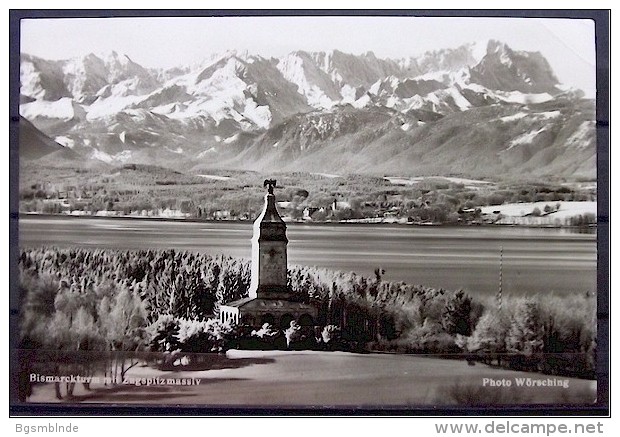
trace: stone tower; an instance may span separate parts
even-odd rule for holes
[[[288,240],[286,236],[286,225],[278,213],[272,186],[270,185],[269,191],[265,196],[265,202],[263,210],[254,223],[253,227],[252,250],[252,271],[249,297],[253,298],[274,299],[290,299],[287,284],[287,248]],[[275,184],[275,180],[264,181],[266,186],[268,182]]]
[[[294,299],[287,284],[287,250],[288,240],[286,234],[287,227],[277,210],[275,196],[273,191],[276,185],[276,180],[264,180],[264,186],[268,188],[263,209],[253,224],[252,251],[251,282],[248,297],[220,306],[220,321],[260,327],[266,322],[277,328],[287,329],[293,319],[303,326],[313,326],[317,319],[318,309],[310,304]]]

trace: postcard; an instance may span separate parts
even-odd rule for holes
[[[248,409],[309,409],[318,414],[335,409],[419,411],[446,408],[526,408],[599,410],[607,405],[607,321],[608,283],[605,257],[608,229],[599,220],[606,210],[607,138],[597,125],[608,84],[597,75],[597,52],[606,48],[605,18],[576,12],[552,15],[372,13],[310,12],[295,14],[121,12],[103,16],[17,11],[13,18],[20,32],[14,53],[19,72],[12,110],[14,199],[14,274],[11,279],[12,339],[12,406],[165,406]]]

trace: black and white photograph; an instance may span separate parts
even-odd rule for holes
[[[600,185],[609,175],[600,174],[600,134],[597,122],[597,68],[596,21],[577,14],[571,17],[392,14],[236,14],[148,15],[25,16],[19,20],[19,84],[14,151],[16,215],[15,269],[12,278],[12,405],[166,406],[246,409],[277,408],[399,410],[499,407],[586,408],[606,405],[607,380],[598,378],[608,345],[600,343],[600,300],[607,302],[608,286],[600,272]]]

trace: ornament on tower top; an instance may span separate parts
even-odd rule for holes
[[[274,194],[274,192],[273,191],[276,186],[277,183],[275,179],[265,179],[264,182],[264,187],[267,187],[268,189],[268,193],[270,194]]]

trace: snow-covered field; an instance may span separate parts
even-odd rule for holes
[[[162,210],[161,208],[157,210],[151,210],[133,211],[127,215],[122,213],[122,211],[114,211],[102,210],[96,212],[95,216],[100,217],[147,217],[168,218],[181,219],[188,218],[190,214],[185,213],[180,210],[167,208]],[[69,211],[67,215],[90,215],[90,212],[76,211]]]
[[[327,178],[337,178],[342,176],[334,174],[326,173],[312,173],[310,174],[321,176]]]
[[[342,220],[339,222],[344,223],[367,223],[371,224],[386,223],[392,224],[396,223],[405,224],[409,222],[407,217],[396,218],[398,217],[370,217],[368,218],[356,219]]]
[[[454,177],[433,176],[407,177],[396,176],[392,177],[384,177],[384,179],[395,185],[414,185],[429,179],[436,179],[445,180],[457,184],[462,184],[469,188],[479,188],[483,186],[492,185],[492,182],[487,181],[470,179]]]
[[[209,175],[202,174],[198,174],[197,176],[208,179],[223,181],[233,179],[236,179],[230,176]]]
[[[592,214],[596,216],[597,212],[597,201],[564,201],[554,202],[545,202],[513,203],[500,205],[486,206],[481,208],[483,214],[497,214],[498,212],[505,217],[496,223],[505,224],[555,224],[559,220],[561,225],[568,218],[586,214]],[[532,216],[531,214],[537,207],[540,212],[541,216]],[[544,212],[547,206],[552,210],[548,213]]]
[[[195,371],[180,367],[172,371],[162,371],[147,367],[135,367],[127,373],[127,384],[107,388],[100,384],[91,384],[91,391],[85,391],[81,384],[77,385],[72,402],[128,404],[132,403],[161,404],[187,404],[207,406],[367,406],[457,405],[454,393],[468,394],[473,399],[482,402],[513,404],[523,404],[592,403],[596,395],[596,382],[592,381],[493,368],[479,363],[474,366],[468,366],[465,360],[450,360],[422,356],[391,354],[359,354],[342,352],[290,351],[257,351],[231,350],[225,355],[213,355]],[[54,386],[50,383],[36,385],[29,402],[58,402],[54,395]],[[194,385],[147,385],[129,384],[141,378],[181,378],[192,381]],[[530,386],[516,387],[516,378],[522,378],[543,381],[559,379],[568,381],[568,387],[556,386]],[[484,378],[510,380],[513,386],[497,388],[484,385]]]

